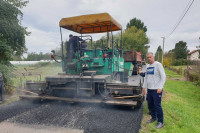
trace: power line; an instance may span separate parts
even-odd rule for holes
[[[173,29],[167,37],[168,38],[171,36],[178,26],[185,16],[189,10],[192,5],[194,1],[195,0],[190,0],[187,5],[183,12],[186,12],[184,13],[183,13],[182,18],[181,16],[175,25]],[[191,1],[192,1],[192,2],[191,3]]]
[[[178,23],[181,19],[183,15],[184,15],[187,10],[187,9],[189,6],[192,0],[190,0],[185,8],[180,16],[178,20],[172,29],[174,29]],[[171,33],[173,30],[170,32]]]

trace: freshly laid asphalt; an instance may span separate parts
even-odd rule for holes
[[[30,101],[20,100],[20,101],[9,104],[8,105],[0,106],[0,122],[6,122],[33,125],[37,125],[52,126],[84,130],[85,133],[139,133],[140,125],[142,117],[142,108],[138,109],[132,109],[128,107],[123,107],[106,105],[98,104],[80,104],[82,103],[70,104],[65,102],[61,102],[57,101],[44,103],[34,103]],[[1,133],[4,132],[0,130]]]
[[[4,130],[7,122],[10,127],[11,123],[15,124],[26,125],[24,127],[30,126],[34,127],[38,125],[46,127],[57,127],[53,130],[62,129],[60,128],[71,129],[77,131],[81,131],[85,133],[138,133],[139,131],[142,117],[143,107],[137,109],[133,109],[129,107],[116,106],[100,104],[94,104],[70,103],[58,101],[49,101],[40,103],[29,100],[21,100],[5,105],[0,105],[0,133],[5,133],[1,129],[1,124]],[[25,127],[24,131],[28,131]],[[14,125],[13,128],[17,128]],[[18,132],[23,133],[23,131]],[[133,79],[129,79],[133,81]],[[15,129],[12,130],[15,131]]]

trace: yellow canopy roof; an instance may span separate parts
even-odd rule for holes
[[[102,13],[100,14],[94,14],[78,16],[66,18],[62,18],[59,23],[59,26],[66,29],[79,33],[83,34],[92,33],[100,33],[107,32],[111,31],[111,24],[112,26],[112,31],[122,30],[122,26],[107,13]]]

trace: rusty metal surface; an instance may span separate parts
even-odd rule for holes
[[[139,90],[139,87],[135,87],[135,86],[132,87],[128,86],[130,87],[122,86],[107,86],[108,89],[115,90]]]
[[[123,56],[125,62],[130,61],[136,61],[136,51],[124,51]]]
[[[140,88],[139,84],[137,85],[130,84],[126,83],[109,83],[105,85],[108,86],[106,87],[110,89],[113,90],[111,89],[118,90],[139,90]]]
[[[135,98],[143,96],[142,94],[138,95],[128,96],[114,97],[112,98],[116,99],[122,99],[131,98]]]
[[[123,53],[123,57],[125,62],[132,62],[136,61],[139,62],[137,61],[141,62],[142,61],[141,57],[141,53],[140,52],[132,51],[124,51]]]
[[[57,79],[69,79],[67,78],[72,79],[81,79],[79,78],[84,79],[91,79],[91,76],[86,76],[72,75],[56,75],[54,76],[47,76],[46,79],[54,78]],[[95,74],[94,79],[105,79],[110,77],[110,75],[96,75]]]
[[[56,75],[54,76],[48,76],[45,78],[78,78],[89,79],[92,77],[90,76],[86,76],[72,75]],[[96,75],[95,74],[94,79],[100,79],[110,77],[110,75]]]
[[[46,88],[47,85],[45,81],[27,81],[24,88],[25,88],[25,90],[21,90],[26,93],[31,93],[40,94],[41,90]]]
[[[91,80],[94,82],[103,82],[105,81],[110,82],[111,80],[111,75],[96,75],[92,77],[93,76],[88,76],[72,75],[57,75],[53,76],[47,76],[46,79],[47,82],[69,82],[82,80],[81,81],[91,82]]]
[[[114,105],[132,106],[136,106],[137,105],[137,101],[125,100],[109,100],[93,99],[89,99],[73,98],[66,98],[60,97],[44,96],[39,96],[25,95],[21,95],[20,98],[22,98],[27,99],[25,98],[32,99],[41,99],[56,100],[64,101],[73,102],[77,102],[92,103],[102,103]]]

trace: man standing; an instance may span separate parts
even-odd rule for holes
[[[146,68],[146,72],[144,80],[143,89],[143,93],[147,92],[145,90],[147,89],[148,96],[147,94],[148,99],[148,103],[149,109],[151,113],[151,117],[153,117],[146,123],[152,123],[157,120],[158,122],[156,126],[157,129],[161,128],[164,126],[163,121],[163,111],[161,105],[161,100],[162,96],[163,88],[166,78],[165,72],[163,67],[162,64],[154,60],[154,58],[153,53],[150,52],[146,54],[147,59],[148,63],[149,63]]]
[[[0,103],[5,101],[5,93],[3,80],[3,76],[0,70]]]

